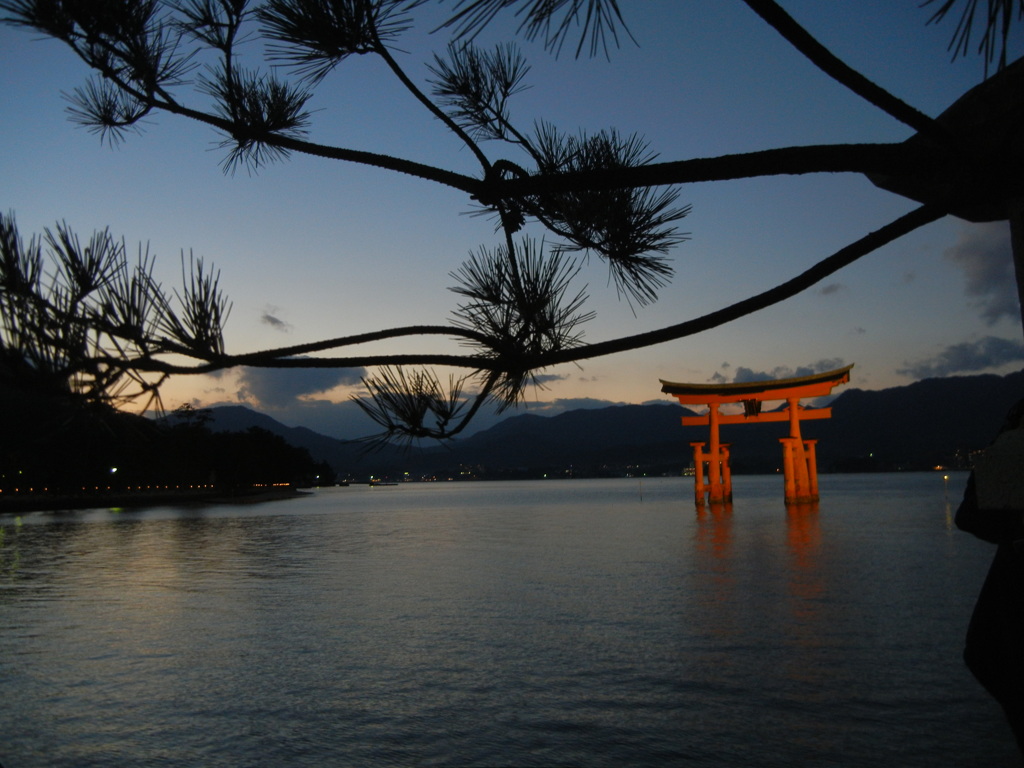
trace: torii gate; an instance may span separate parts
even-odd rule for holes
[[[694,417],[682,417],[682,426],[710,425],[710,438],[707,453],[702,442],[693,443],[695,474],[695,501],[698,506],[704,506],[706,492],[708,504],[730,503],[732,499],[731,473],[729,462],[729,445],[719,442],[719,425],[730,424],[788,421],[790,425],[790,436],[782,438],[786,504],[818,501],[818,491],[815,440],[803,440],[800,433],[800,420],[831,418],[831,408],[805,409],[798,403],[801,398],[826,396],[835,386],[848,382],[853,364],[840,369],[805,377],[730,384],[691,384],[662,381],[662,392],[674,395],[682,405],[708,405],[708,414]],[[784,411],[761,412],[762,402],[786,399],[789,407]],[[745,406],[743,414],[721,414],[718,409],[721,404],[740,402]]]

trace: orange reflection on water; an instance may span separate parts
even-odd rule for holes
[[[696,558],[694,573],[694,601],[697,607],[694,620],[697,624],[696,631],[710,643],[712,647],[727,648],[744,629],[736,610],[736,577],[734,571],[733,511],[731,503],[697,507],[694,534],[694,550]],[[717,674],[723,674],[734,662],[728,653],[719,652],[712,655]]]
[[[807,571],[815,568],[817,555],[820,548],[819,506],[817,501],[805,504],[797,504],[787,505],[787,540],[795,568],[800,571]]]
[[[788,583],[792,613],[798,641],[801,645],[815,645],[819,643],[818,631],[820,627],[822,598],[826,589],[822,579],[820,558],[821,540],[818,503],[787,506],[787,540],[790,557],[790,576]]]
[[[697,506],[697,516],[696,539],[698,551],[711,555],[716,561],[721,561],[728,557],[732,546],[732,516],[733,508],[731,503]]]

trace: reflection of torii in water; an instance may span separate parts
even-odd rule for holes
[[[706,493],[710,504],[729,503],[732,499],[731,473],[729,465],[729,446],[721,444],[719,437],[719,425],[779,421],[789,421],[790,436],[780,439],[783,449],[786,504],[816,501],[818,497],[815,440],[802,440],[799,423],[803,419],[822,419],[831,417],[831,408],[806,410],[799,405],[800,398],[827,396],[834,387],[849,381],[851,366],[806,377],[730,384],[691,384],[662,381],[662,392],[673,395],[682,405],[708,405],[709,413],[694,417],[682,417],[683,426],[710,425],[710,437],[707,453],[702,442],[692,443],[694,454],[696,503],[703,507]],[[784,411],[762,412],[762,402],[786,399],[788,406]],[[743,414],[720,414],[718,408],[724,403],[743,403]]]

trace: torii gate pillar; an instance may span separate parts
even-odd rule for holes
[[[719,433],[720,424],[752,423],[774,421],[789,421],[789,437],[779,438],[783,451],[784,496],[786,505],[817,501],[819,497],[816,461],[816,440],[803,440],[800,430],[800,420],[830,418],[831,408],[807,410],[798,404],[802,397],[818,397],[830,394],[833,387],[849,381],[849,367],[807,377],[720,385],[674,383],[662,380],[662,392],[674,395],[683,405],[706,404],[709,412],[701,416],[681,418],[683,426],[707,425],[709,429],[708,451],[704,452],[705,442],[692,442],[695,471],[695,501],[697,505],[727,503],[732,502],[731,470],[729,464],[729,446],[721,443]],[[761,412],[763,401],[786,400],[787,407],[785,411]],[[722,414],[718,408],[723,403],[741,403],[745,406],[743,414]]]
[[[789,437],[779,439],[783,449],[783,464],[785,483],[785,500],[787,504],[812,502],[819,500],[817,477],[815,441],[804,441],[800,432],[800,407],[798,398],[787,398],[790,427]]]
[[[729,459],[729,444],[719,444],[717,453],[712,449],[705,453],[703,442],[695,442],[690,444],[693,449],[695,471],[695,503],[699,506],[704,506],[705,493],[710,504],[730,503],[732,499],[731,470]],[[719,459],[713,460],[714,455]]]

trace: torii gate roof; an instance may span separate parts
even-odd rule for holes
[[[738,402],[749,400],[780,400],[793,398],[816,397],[828,395],[835,386],[848,382],[852,364],[843,368],[804,377],[726,384],[701,384],[679,383],[662,380],[662,392],[676,397],[681,404],[708,404]]]

